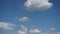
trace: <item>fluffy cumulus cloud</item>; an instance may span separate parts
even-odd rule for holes
[[[22,28],[19,30],[18,29],[18,34],[26,34],[27,30],[27,28],[25,26],[21,25]]]
[[[31,20],[27,17],[21,17],[23,18],[19,18],[18,20],[24,22],[30,21]]]
[[[46,10],[52,7],[54,5],[50,2],[48,1],[50,0],[27,0],[24,5],[28,10]]]
[[[11,30],[15,28],[12,28],[16,25],[8,23],[2,22],[0,22],[0,28],[3,29]]]
[[[32,34],[36,34],[42,32],[38,29],[31,29],[29,32]]]

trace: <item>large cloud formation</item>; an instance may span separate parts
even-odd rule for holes
[[[52,7],[53,4],[48,1],[50,0],[27,0],[24,5],[28,10],[46,10]]]

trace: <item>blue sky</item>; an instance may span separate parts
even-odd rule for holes
[[[45,1],[43,0],[44,1],[43,4],[39,4],[39,5],[37,5],[37,0],[36,1],[34,0],[34,2],[31,0],[32,1],[31,4],[29,5],[28,1],[29,2],[29,0],[0,0],[0,34],[29,34],[34,31],[35,32],[39,33],[40,32],[40,29],[42,32],[47,32],[49,29],[56,29],[53,31],[60,32],[60,27],[59,26],[60,26],[60,0],[49,0],[49,2],[46,0]],[[45,7],[44,2],[46,3],[47,2],[47,3],[52,3],[47,5]],[[20,30],[21,30],[21,27],[23,31],[22,31],[23,33],[20,33],[21,32]],[[28,32],[27,33],[25,32],[26,28]],[[31,32],[28,31],[31,30]],[[26,5],[24,5],[26,3]],[[8,26],[7,24],[9,24]],[[35,30],[37,30],[36,32]],[[20,32],[18,33],[18,31]],[[36,5],[35,2],[36,2]],[[41,2],[38,2],[41,3]],[[36,7],[39,6],[39,7]],[[12,23],[12,26],[11,26]],[[42,10],[44,10],[42,11]],[[3,24],[1,25],[1,24]],[[39,1],[39,0],[38,1]],[[45,1],[46,1],[46,2]],[[33,4],[32,4],[33,3]],[[34,5],[35,5],[35,6]],[[42,5],[42,6],[41,6]],[[43,5],[44,5],[44,6]],[[40,6],[41,6],[41,7]],[[48,6],[48,7],[47,7]],[[46,7],[47,7],[47,8]],[[45,9],[44,9],[45,8]],[[6,25],[6,26],[5,25]],[[32,30],[31,29],[32,29]]]

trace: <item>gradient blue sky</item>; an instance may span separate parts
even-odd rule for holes
[[[24,2],[27,0],[0,0],[0,22],[3,22],[12,23],[16,25],[15,30],[14,29],[12,33],[12,31],[8,31],[6,30],[0,29],[0,34],[16,34],[17,30],[19,30],[21,25],[23,25],[27,27],[29,29],[33,28],[37,28],[45,32],[47,30],[50,28],[55,28],[57,32],[58,30],[60,33],[60,0],[51,0],[49,1],[54,4],[53,5],[50,9],[44,11],[40,11],[36,10],[38,11],[34,11],[28,12],[30,11],[25,10],[24,6]],[[17,21],[19,20],[15,18],[17,17],[20,18],[24,16],[27,17],[33,22],[26,22],[24,23],[20,21]],[[34,25],[33,27],[31,26]]]

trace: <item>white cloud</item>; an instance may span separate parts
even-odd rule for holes
[[[18,34],[26,34],[27,30],[27,28],[25,26],[21,25],[22,28],[19,30],[18,29]]]
[[[52,7],[54,5],[48,1],[50,0],[28,0],[26,1],[25,2],[24,6],[29,10],[46,10]]]
[[[25,31],[23,31],[19,30],[18,33],[19,34],[25,34]]]
[[[10,30],[15,29],[12,27],[16,25],[12,24],[3,22],[0,22],[0,28]]]
[[[26,31],[27,31],[27,28],[25,26],[21,25],[22,29],[21,27],[21,30]]]
[[[38,33],[42,32],[38,29],[31,29],[29,32],[33,34],[34,33]]]
[[[18,20],[24,22],[30,21],[31,20],[27,17],[21,17],[23,18],[19,18]]]

